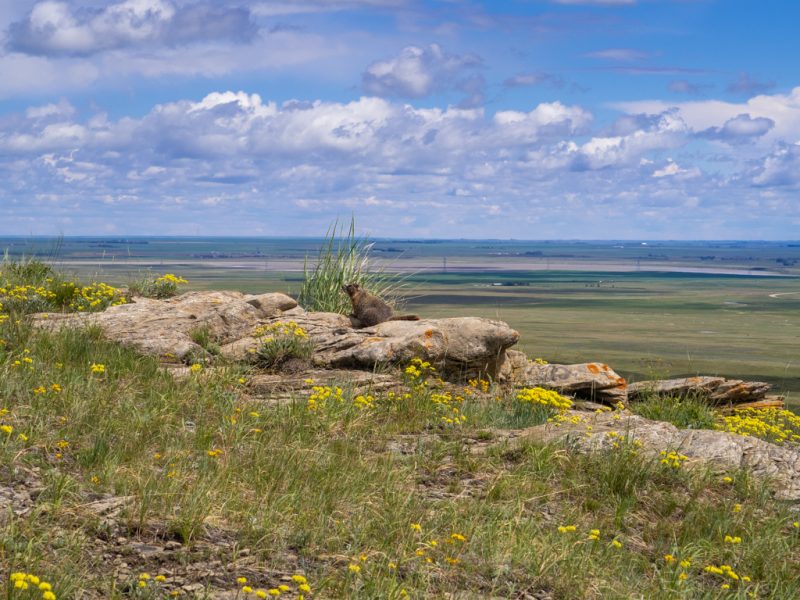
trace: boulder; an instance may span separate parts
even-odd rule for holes
[[[413,321],[388,321],[369,328],[353,329],[347,316],[338,314],[307,312],[295,309],[280,317],[267,320],[267,324],[285,320],[289,318],[306,331],[315,348],[312,363],[321,368],[372,369],[379,365],[405,364],[415,357],[430,362],[446,376],[471,376],[482,375],[496,377],[505,358],[506,349],[517,342],[519,334],[503,322],[473,317],[467,317]],[[222,355],[241,360],[253,354],[259,343],[257,338],[247,337],[222,347]]]
[[[531,437],[544,441],[561,440],[582,451],[591,451],[611,448],[616,438],[606,435],[612,431],[640,441],[642,445],[642,452],[655,456],[662,450],[672,450],[688,456],[687,465],[704,464],[720,470],[748,469],[755,475],[765,478],[771,483],[777,498],[794,501],[800,500],[800,447],[788,445],[777,445],[749,436],[744,436],[722,431],[680,429],[669,423],[651,420],[628,413],[608,412],[589,415],[572,411],[572,415],[580,415],[581,421],[575,424],[568,420],[558,425],[549,424],[530,428],[526,433]]]
[[[631,399],[639,399],[649,395],[686,397],[690,395],[706,399],[710,404],[734,404],[756,402],[765,398],[771,387],[767,382],[747,382],[740,380],[730,380],[723,377],[699,376],[694,377],[664,380],[644,381],[628,385],[628,394]]]
[[[80,326],[95,325],[101,327],[107,337],[133,347],[146,354],[182,360],[205,351],[192,340],[192,332],[206,327],[210,338],[219,344],[227,344],[249,334],[260,321],[280,313],[283,307],[290,308],[296,306],[296,301],[283,294],[269,294],[253,297],[232,291],[189,292],[166,300],[135,298],[131,303],[112,307],[100,313],[37,316],[37,323],[43,327]]]

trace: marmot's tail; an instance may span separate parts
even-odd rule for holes
[[[401,315],[399,316],[394,316],[389,319],[390,320],[396,321],[400,320],[405,321],[416,321],[420,320],[420,317],[416,315]]]

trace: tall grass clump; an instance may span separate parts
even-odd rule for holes
[[[313,268],[309,263],[307,256],[304,262],[304,281],[298,298],[299,304],[308,310],[348,314],[352,308],[349,299],[343,292],[343,284],[356,283],[393,306],[397,304],[398,291],[401,286],[381,269],[377,270],[369,270],[369,255],[373,245],[366,237],[357,237],[355,231],[355,221],[351,218],[347,231],[337,220],[329,227]]]

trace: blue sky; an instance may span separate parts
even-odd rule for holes
[[[0,3],[0,234],[39,235],[321,235],[335,218],[355,217],[360,231],[382,237],[577,239],[799,239],[800,233],[800,37],[800,4],[788,1],[692,0],[527,0],[495,2],[392,0],[111,0],[13,0]]]

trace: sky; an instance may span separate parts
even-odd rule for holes
[[[321,236],[334,220],[355,218],[358,231],[375,237],[541,239],[800,239],[800,3],[789,0],[505,0],[501,2],[397,0],[0,0],[0,235],[172,235]]]

